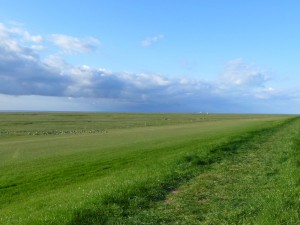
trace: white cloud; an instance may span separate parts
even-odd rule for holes
[[[35,51],[41,51],[45,50],[45,47],[42,45],[31,45],[30,48]]]
[[[148,37],[144,39],[141,43],[142,46],[144,47],[148,47],[159,41],[164,38],[164,35],[161,34],[159,35],[151,37]]]
[[[266,71],[263,70],[252,65],[247,64],[242,61],[241,59],[236,59],[238,60],[233,60],[228,63],[227,66],[226,70],[223,76],[224,82],[231,85],[241,86],[245,87],[246,86],[263,86],[265,82],[269,80],[269,78]]]
[[[3,60],[7,60],[11,59],[12,60],[16,57],[18,57],[30,60],[30,61],[34,61],[38,60],[39,56],[36,52],[37,49],[42,50],[43,46],[40,44],[38,44],[42,41],[42,37],[39,35],[33,36],[27,31],[19,27],[14,27],[10,28],[6,27],[3,23],[0,23],[0,49],[1,53],[0,58],[3,58]],[[31,47],[24,45],[26,44],[32,44]],[[7,52],[7,55],[4,54],[4,52]],[[25,43],[28,42],[30,43]]]
[[[15,26],[11,28],[6,27],[3,23],[0,23],[0,38],[5,38],[17,36],[21,37],[21,39],[24,43],[25,42],[41,43],[43,40],[43,39],[41,35],[31,35],[28,31],[24,30],[21,26]]]
[[[32,42],[36,43],[40,43],[44,40],[43,39],[41,35],[31,35],[26,31],[22,31],[21,34],[23,35],[24,41]]]
[[[51,36],[51,40],[54,44],[55,45],[61,48],[65,54],[82,53],[88,53],[94,51],[100,43],[98,39],[91,37],[80,39],[76,37],[69,36],[61,34],[54,34],[52,35]]]
[[[0,23],[0,36],[1,40],[4,39],[8,38],[9,36],[9,31],[3,23]]]

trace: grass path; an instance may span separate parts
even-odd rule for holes
[[[300,224],[300,121],[298,119],[268,136],[257,137],[251,141],[251,145],[248,143],[241,144],[240,148],[244,148],[242,152],[227,158],[217,163],[212,164],[207,170],[177,189],[172,191],[167,197],[165,201],[159,203],[150,209],[144,211],[128,219],[128,224],[268,224],[272,225],[281,224]],[[266,138],[263,142],[260,138]]]

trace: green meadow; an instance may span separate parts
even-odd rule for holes
[[[0,224],[65,224],[69,225],[82,224],[300,224],[300,117],[284,115],[176,114],[91,113],[48,113],[0,113]]]

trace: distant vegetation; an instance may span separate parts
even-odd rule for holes
[[[74,113],[0,113],[0,224],[193,224],[297,224],[300,220],[299,212],[300,208],[300,117],[284,115],[177,114]]]

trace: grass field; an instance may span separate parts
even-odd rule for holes
[[[299,224],[300,196],[300,159],[299,155],[300,143],[300,120],[297,116],[277,115],[166,114],[76,113],[0,113],[0,224],[190,224]]]

